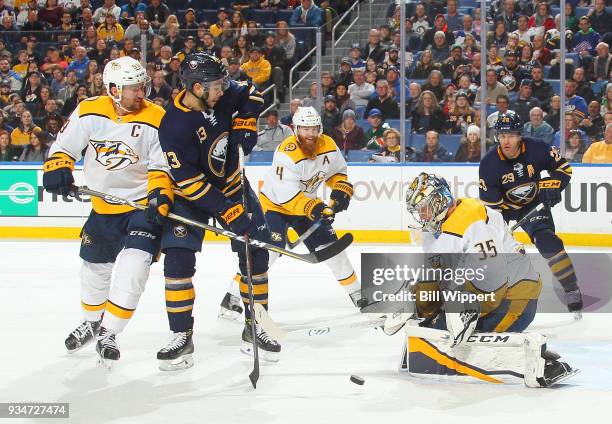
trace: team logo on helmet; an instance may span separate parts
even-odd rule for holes
[[[121,69],[121,65],[118,63],[113,61],[113,62],[110,63],[111,67],[111,69],[116,71]]]
[[[123,142],[121,141],[115,141],[106,140],[102,141],[89,141],[96,153],[96,161],[105,167],[109,171],[119,170],[123,169],[132,164],[138,162],[139,158],[132,148]]]
[[[321,171],[318,172],[318,173],[314,175],[309,179],[305,181],[300,181],[303,186],[305,187],[303,191],[307,193],[314,193],[322,182],[324,181],[326,174],[325,172]]]
[[[209,167],[214,174],[219,177],[223,177],[225,174],[225,166],[227,153],[228,143],[228,133],[224,132],[212,143],[209,151],[208,160]]]
[[[537,194],[537,188],[536,183],[530,182],[512,188],[508,190],[506,194],[509,200],[514,203],[518,205],[526,205],[532,202]]]

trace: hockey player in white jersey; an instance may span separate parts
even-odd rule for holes
[[[61,195],[75,194],[73,174],[74,162],[84,159],[83,169],[87,186],[92,189],[145,204],[149,198],[153,205],[146,211],[138,211],[128,206],[113,204],[96,197],[91,199],[93,209],[82,230],[80,256],[83,260],[80,274],[82,311],[84,320],[64,341],[70,354],[97,338],[96,349],[103,364],[109,366],[121,357],[115,336],[124,329],[135,310],[148,278],[150,265],[159,254],[161,230],[160,221],[171,211],[173,198],[167,164],[159,144],[158,129],[164,110],[145,99],[150,87],[150,79],[139,62],[129,57],[123,57],[109,62],[104,69],[103,79],[109,95],[90,98],[81,102],[60,131],[44,166],[43,185],[47,191]]]
[[[478,380],[495,383],[512,383],[518,380],[530,387],[548,387],[576,373],[567,363],[559,361],[559,355],[546,350],[546,337],[538,334],[523,333],[534,318],[542,283],[521,245],[515,241],[500,213],[481,204],[478,200],[468,198],[454,199],[445,180],[432,174],[422,173],[408,186],[406,201],[413,227],[422,230],[426,268],[459,271],[472,270],[473,278],[461,282],[459,278],[443,279],[437,278],[423,279],[416,284],[416,311],[420,317],[427,320],[429,327],[448,331],[448,341],[430,340],[426,338],[408,337],[402,360],[402,368],[419,377],[449,378],[453,380]],[[452,291],[474,296],[471,302],[457,301]],[[501,341],[517,339],[522,342],[505,344]],[[497,335],[489,338],[478,337],[485,333]],[[420,296],[421,291],[429,292],[428,296]],[[410,327],[406,325],[406,332],[410,337]]]
[[[290,226],[301,236],[314,225],[318,227],[304,241],[305,246],[312,251],[338,240],[332,225],[335,214],[347,210],[353,193],[353,186],[348,180],[345,159],[333,140],[322,132],[321,118],[313,107],[300,107],[294,115],[293,124],[296,134],[285,139],[277,148],[274,154],[272,166],[265,176],[260,191],[260,200],[271,235],[271,242],[280,247],[285,247],[287,240],[287,231]],[[360,281],[346,253],[343,252],[325,262],[339,284],[346,290],[356,307],[365,307],[368,299],[362,298]],[[229,290],[222,301],[219,316],[234,319],[241,311],[236,281],[230,283]],[[318,197],[317,192],[322,182],[331,188],[330,199],[328,203]],[[279,258],[278,254],[270,252],[269,268]]]

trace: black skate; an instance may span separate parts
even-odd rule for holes
[[[349,294],[349,296],[354,305],[359,309],[361,309],[367,306],[368,306],[369,302],[367,298],[366,297],[362,297],[361,290],[358,290],[354,292]]]
[[[186,332],[177,332],[173,333],[167,345],[157,353],[157,358],[160,362],[159,369],[163,371],[172,371],[190,368],[194,364],[192,355],[194,351],[194,347],[192,339],[192,329],[190,329]]]
[[[227,292],[224,297],[220,305],[220,309],[218,315],[219,318],[230,320],[235,320],[242,314],[243,310],[242,303],[240,298],[228,292]]]
[[[69,354],[77,351],[93,340],[98,334],[100,328],[101,320],[99,321],[85,321],[82,323],[74,330],[70,334],[65,340],[65,345]]]
[[[565,362],[557,361],[561,357],[553,351],[547,351],[541,356],[546,359],[544,369],[544,373],[543,377],[539,378],[538,381],[542,387],[550,387],[563,381],[575,375],[581,371],[578,369],[574,369]]]
[[[581,293],[579,289],[565,293],[567,305],[569,312],[573,312],[575,320],[580,320],[582,317],[582,312],[583,304],[582,297]]]
[[[116,335],[103,327],[100,327],[100,332],[97,340],[96,349],[99,355],[98,364],[110,370],[112,366],[120,357],[120,351],[115,339]]]
[[[265,331],[258,323],[255,324],[256,330],[256,341],[260,357],[267,362],[278,362],[281,349],[281,345],[269,335]],[[242,352],[248,355],[252,355],[253,353],[251,326],[250,321],[247,319],[242,335],[243,343],[241,349]]]

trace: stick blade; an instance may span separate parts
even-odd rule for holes
[[[353,241],[353,235],[350,233],[346,233],[334,243],[322,249],[312,252],[318,262],[323,262],[339,254],[351,245]]]
[[[258,388],[257,387],[257,383],[259,378],[259,364],[260,363],[256,362],[254,368],[250,374],[249,373],[249,378],[254,389]]]

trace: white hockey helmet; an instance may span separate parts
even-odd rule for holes
[[[320,116],[314,107],[299,107],[295,113],[294,113],[292,122],[297,136],[297,131],[300,126],[305,127],[319,127],[319,135],[323,134],[322,133],[322,124]]]
[[[118,104],[121,100],[123,87],[131,85],[141,84],[145,83],[145,91],[147,96],[149,95],[151,78],[147,75],[145,68],[136,60],[128,56],[124,56],[109,62],[105,67],[103,73],[103,82],[107,90],[108,95]],[[119,92],[119,99],[116,98],[111,95],[111,86],[116,86]]]

